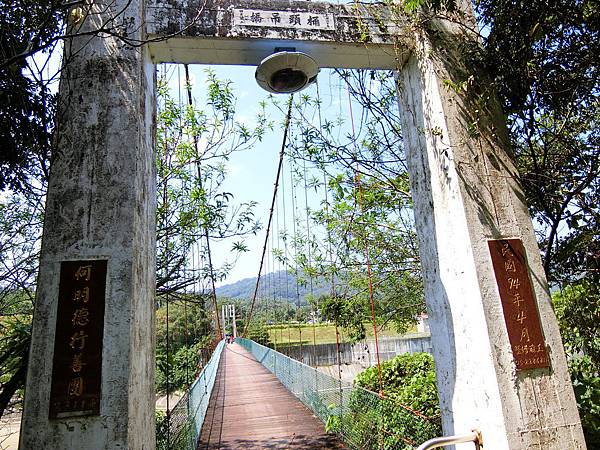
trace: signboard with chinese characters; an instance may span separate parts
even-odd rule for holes
[[[67,261],[61,262],[56,330],[54,349],[49,415],[51,419],[80,416],[98,415],[100,411],[103,334],[107,264],[107,260],[86,260],[84,261]]]
[[[504,240],[492,240],[488,242],[497,283],[501,299],[504,317],[517,370],[549,367],[549,361],[542,331],[538,312],[528,271],[523,244],[520,239],[508,239]]]
[[[335,30],[334,16],[330,13],[314,13],[304,12],[282,11],[259,10],[245,9],[233,9],[233,26],[252,26],[276,28],[286,28],[312,30]]]

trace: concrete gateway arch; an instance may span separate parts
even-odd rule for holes
[[[80,34],[65,43],[69,60],[61,81],[61,118],[58,127],[58,150],[50,176],[20,449],[47,450],[154,449],[154,396],[155,174],[153,155],[155,100],[155,64],[162,62],[256,65],[278,47],[291,47],[309,54],[323,67],[395,69],[398,77],[398,92],[431,327],[444,432],[451,435],[480,428],[486,448],[558,450],[586,448],[561,342],[531,221],[510,155],[503,116],[493,95],[487,91],[486,79],[470,58],[478,40],[471,31],[476,26],[468,5],[450,20],[436,20],[425,27],[413,25],[400,9],[357,4],[341,5],[300,1],[205,0],[90,0],[90,14],[72,16],[72,27],[84,32],[96,30],[109,21],[120,31],[109,35]]]

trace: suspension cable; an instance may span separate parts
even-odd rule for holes
[[[211,284],[211,294],[215,316],[216,327],[214,327],[217,337],[223,337],[223,333],[221,326],[218,308],[215,281],[214,266],[213,266],[208,225],[205,220],[203,223],[203,229],[205,240],[209,270],[209,276]],[[198,155],[199,148],[198,143],[198,136],[196,131],[192,134],[196,161],[197,174],[199,186],[201,191],[203,190],[203,185],[200,159]],[[193,103],[190,79],[189,74],[189,68],[187,64],[184,64],[186,85],[188,105],[193,109]]]
[[[273,255],[277,263],[277,279],[276,288],[278,292],[279,296],[280,303],[282,299],[281,265],[280,237],[280,216],[279,209],[280,197],[276,201],[276,225],[274,233],[276,237],[276,241],[277,255]],[[279,340],[281,345],[283,342],[283,320],[281,320],[280,327],[280,336]],[[282,193],[283,191],[283,181],[285,177],[282,177]],[[281,304],[281,311],[283,311],[283,305]],[[275,308],[274,311],[275,314]]]
[[[257,295],[267,246],[271,227],[274,210],[274,206],[276,199],[280,176],[281,174],[286,145],[292,110],[293,94],[291,94],[289,100],[288,111],[285,119],[284,128],[284,133],[280,152],[277,172],[274,186],[274,190],[271,204],[265,238],[263,246],[259,269],[251,304],[249,311],[247,315],[242,336],[246,337],[250,321],[252,317],[254,310]]]
[[[309,213],[310,209],[308,203],[308,186],[306,178],[307,178],[306,159],[303,157],[303,177],[306,220],[307,240],[307,255],[308,259],[307,261],[309,269],[309,289],[310,297],[314,302],[314,290],[312,265],[311,238],[310,217]],[[316,311],[314,305],[311,309],[313,313],[312,323],[313,345],[313,364],[316,368],[316,323],[318,312],[318,302],[317,300]]]
[[[335,270],[333,270],[333,251],[331,237],[331,231],[329,226],[330,218],[327,178],[327,172],[325,168],[325,149],[322,147],[321,162],[323,177],[323,186],[325,206],[325,224],[328,254],[331,273],[330,286],[331,289],[330,294],[332,300],[336,299],[335,276]],[[343,399],[341,359],[341,349],[339,327],[337,317],[335,323],[336,346],[336,350],[338,374],[338,390],[340,408],[339,409],[339,414],[340,426],[342,426],[342,411]],[[318,79],[316,83],[317,101],[317,107],[319,126],[320,130],[322,130],[321,100]]]
[[[274,231],[275,227],[272,227],[270,231],[269,244],[267,251],[267,274],[269,282],[268,284],[269,286],[267,300],[267,306],[271,300],[271,308],[272,320],[271,328],[268,333],[268,338],[270,341],[270,330],[272,329],[275,322],[276,297],[275,294],[275,273],[274,256],[273,252],[274,248]],[[275,333],[275,338],[273,342],[274,346],[274,350],[277,351],[277,334],[275,328],[274,335]]]
[[[296,289],[296,312],[298,317],[300,306],[300,290],[298,274],[298,250],[297,227],[297,194],[293,172],[293,165],[290,163],[290,178],[292,210],[292,215],[293,233],[294,239],[293,243],[294,253],[294,273]],[[303,354],[302,329],[302,325],[298,319],[298,328],[300,352],[302,362],[304,361]],[[294,162],[292,157],[291,163]]]
[[[163,205],[163,219],[167,232],[165,236],[164,271],[166,279],[165,280],[166,325],[166,361],[165,368],[166,372],[165,376],[166,380],[166,434],[167,446],[170,446],[170,406],[169,401],[170,387],[169,352],[170,354],[169,337],[169,288],[168,284],[169,270],[169,235],[167,223],[168,217],[168,194],[168,177],[164,177],[164,182],[162,195]],[[170,163],[168,143],[168,132],[165,126],[164,159],[164,166],[165,170],[170,170]],[[163,75],[166,79],[166,69],[163,65]]]
[[[188,317],[188,310],[187,305],[188,301],[188,285],[186,281],[183,286],[184,294],[183,298],[184,314],[184,343],[186,350],[189,349],[189,340]],[[180,107],[183,103],[182,99],[181,80],[181,65],[177,65],[178,81],[178,104]],[[186,352],[185,363],[185,383],[186,389],[189,385],[189,359]],[[186,280],[189,275],[189,259],[186,255],[185,261],[183,263],[184,269],[183,267],[184,280]],[[183,191],[187,193],[188,182],[187,177],[183,182]],[[181,114],[179,114],[180,129],[183,129]],[[187,251],[186,243],[183,248]],[[189,415],[189,402],[187,402],[188,410]]]
[[[377,324],[375,314],[375,307],[370,258],[368,240],[365,233],[364,239],[364,251],[367,268],[367,276],[369,291],[369,297],[371,309],[371,316],[373,327],[375,340],[377,363],[378,378],[380,391],[379,392],[380,396],[384,396],[380,357],[378,343],[378,335]],[[362,214],[364,212],[362,188],[360,177],[360,172],[358,169],[358,150],[356,142],[356,136],[349,82],[346,82],[348,96],[349,112],[352,130],[352,139],[354,147],[354,157],[356,165],[354,176],[354,180],[356,188],[359,205]]]
[[[283,260],[285,269],[286,262],[288,257],[288,234],[287,230],[286,207],[285,175],[283,176],[281,185],[282,193],[281,200],[282,198],[283,222],[283,226],[284,234],[282,239],[284,248],[283,253],[284,257]],[[288,336],[288,357],[291,351],[291,334],[290,311],[290,304],[289,279],[287,270],[286,269],[284,274],[285,278],[285,289],[287,326]],[[283,170],[285,173],[285,168]]]

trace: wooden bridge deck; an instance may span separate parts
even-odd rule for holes
[[[322,422],[317,418],[279,382],[277,378],[258,362],[252,355],[239,345],[235,343],[227,345],[223,352],[199,443],[198,450],[262,449],[340,449],[344,448],[335,436],[326,434]]]

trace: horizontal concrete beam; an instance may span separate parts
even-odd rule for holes
[[[155,0],[147,6],[147,30],[151,39],[150,52],[155,63],[168,62],[237,65],[258,65],[262,59],[274,52],[276,48],[292,48],[310,54],[321,67],[396,69],[406,61],[412,41],[404,16],[395,17],[389,8],[379,5],[375,6],[363,5],[359,6],[300,1],[251,1],[211,0],[206,2],[195,0]]]

